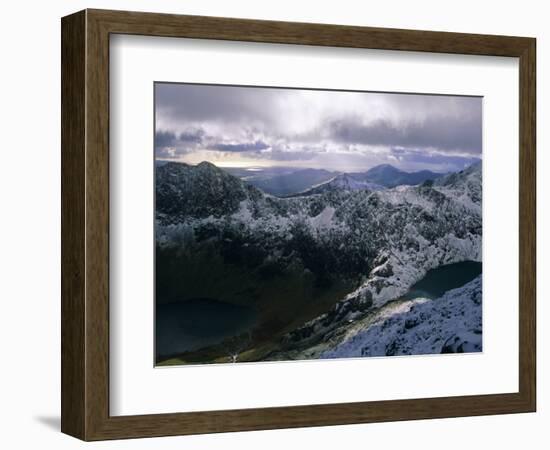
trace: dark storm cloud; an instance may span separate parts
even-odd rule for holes
[[[201,143],[205,136],[204,130],[200,129],[192,129],[177,133],[172,131],[166,130],[160,130],[155,133],[155,146],[161,147],[176,146],[181,143]]]
[[[170,147],[174,146],[179,141],[175,133],[171,131],[157,131],[155,134],[155,148],[159,148]]]
[[[178,133],[166,130],[160,130],[155,133],[155,152],[158,157],[166,157],[173,156],[195,150],[203,141],[206,136],[205,131],[199,128],[193,128]]]
[[[173,120],[199,122],[204,121],[229,121],[233,122],[246,119],[269,119],[270,113],[269,109],[277,99],[277,94],[284,95],[284,91],[280,90],[243,87],[212,85],[203,85],[169,84],[157,84],[155,89],[157,110],[159,114]]]
[[[256,152],[270,148],[265,142],[260,141],[256,141],[251,143],[228,143],[220,143],[211,145],[210,149],[226,152]]]
[[[201,143],[206,135],[205,131],[199,127],[195,129],[191,129],[183,131],[179,135],[179,141],[185,143]]]
[[[482,144],[481,111],[471,114],[457,117],[437,115],[428,117],[422,121],[413,121],[402,123],[393,123],[385,119],[379,119],[367,124],[363,124],[356,120],[340,120],[330,123],[328,127],[330,137],[336,141],[347,143],[380,146],[395,146],[417,148],[433,148],[443,152],[456,151],[463,151],[473,155],[481,153]]]

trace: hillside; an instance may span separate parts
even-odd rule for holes
[[[481,163],[461,172],[444,176],[417,186],[401,186],[385,190],[349,189],[344,185],[332,189],[285,198],[271,196],[209,163],[192,166],[168,162],[157,169],[156,229],[157,257],[162,269],[157,279],[157,302],[181,301],[190,296],[208,296],[232,303],[249,305],[275,316],[278,322],[270,325],[274,334],[284,333],[283,342],[302,346],[309,340],[315,340],[359,317],[372,308],[378,308],[402,295],[431,269],[458,261],[481,261]]]

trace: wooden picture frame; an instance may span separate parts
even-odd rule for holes
[[[62,432],[86,440],[114,439],[375,422],[526,412],[536,411],[536,257],[536,168],[535,79],[536,41],[532,38],[344,26],[99,10],[87,10],[62,18],[62,352]],[[210,39],[442,53],[514,57],[519,58],[520,177],[519,208],[519,389],[516,393],[266,408],[131,416],[109,416],[109,35],[118,34]]]

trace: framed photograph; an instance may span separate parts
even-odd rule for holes
[[[526,412],[536,409],[535,223],[536,209],[535,38],[530,38],[97,10],[87,10],[62,18],[62,431],[84,440],[129,438]]]

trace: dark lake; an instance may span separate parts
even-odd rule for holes
[[[226,338],[238,335],[252,328],[256,320],[257,313],[250,307],[236,305],[208,298],[198,298],[185,301],[166,304],[158,304],[156,308],[156,351],[157,357],[167,357],[219,343]]]
[[[407,294],[403,295],[402,299],[408,300],[420,297],[424,297],[432,299],[442,296],[446,291],[460,287],[471,281],[482,273],[482,262],[466,261],[439,267],[428,271],[425,277],[410,288]]]

